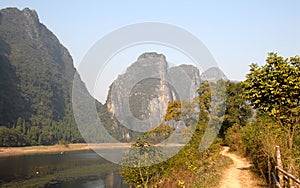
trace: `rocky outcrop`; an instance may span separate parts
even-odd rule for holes
[[[168,75],[169,79],[176,88],[177,86],[177,91],[180,92],[180,100],[183,101],[189,101],[197,96],[196,90],[199,88],[200,80],[201,82],[199,70],[195,66],[191,65],[180,65],[173,67],[169,68],[168,73],[169,71]]]
[[[109,112],[123,125],[132,130],[140,132],[148,131],[153,127],[162,123],[169,101],[181,100],[190,101],[196,96],[196,90],[199,86],[200,80],[199,70],[195,67],[191,65],[182,65],[169,68],[165,55],[154,53],[145,53],[139,56],[136,62],[127,68],[126,72],[118,77],[112,84],[110,88],[107,100],[107,107]]]

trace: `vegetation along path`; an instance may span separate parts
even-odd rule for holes
[[[232,159],[233,160],[233,164],[228,167],[229,168],[225,170],[220,182],[220,188],[247,188],[262,187],[259,180],[258,180],[254,178],[252,173],[250,170],[251,164],[244,158],[242,158],[232,153],[228,153],[229,147],[224,147],[224,150],[222,151],[222,155],[226,156]]]

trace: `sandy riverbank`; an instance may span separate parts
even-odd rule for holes
[[[87,144],[82,143],[78,144],[68,144],[67,146],[63,145],[43,146],[36,146],[16,147],[0,147],[0,157],[14,156],[23,155],[33,154],[52,153],[63,153],[71,151],[81,151],[95,149],[102,149],[123,148],[127,148],[131,146],[130,144],[126,143],[102,143],[89,145]]]

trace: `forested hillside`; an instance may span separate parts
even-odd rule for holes
[[[71,102],[71,96],[72,84],[75,71],[72,58],[66,48],[61,44],[53,33],[40,23],[36,11],[25,8],[21,11],[15,8],[8,8],[0,11],[0,83],[1,87],[0,94],[0,145],[7,146],[23,145],[52,144],[56,143],[60,140],[71,142],[77,142],[82,141],[81,137],[77,129],[73,116]]]

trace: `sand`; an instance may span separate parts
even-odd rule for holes
[[[45,146],[36,146],[16,147],[0,147],[0,157],[15,156],[33,154],[53,153],[57,153],[64,154],[65,152],[74,151],[80,151],[96,149],[102,149],[123,148],[128,148],[132,145],[128,143],[105,143],[91,144],[91,145],[83,143],[78,144],[59,145]]]

